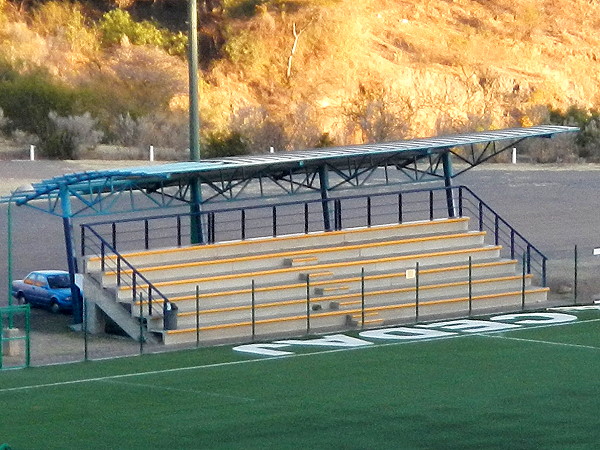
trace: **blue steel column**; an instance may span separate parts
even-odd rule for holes
[[[450,157],[450,152],[445,152],[442,156],[444,179],[446,190],[446,194],[448,213],[448,217],[451,218],[455,217],[455,208],[453,192],[452,187],[452,180],[453,172],[452,163]]]
[[[70,196],[66,184],[60,185],[60,197],[63,221],[63,225],[69,274],[73,307],[73,324],[79,324],[83,323],[83,314],[82,301],[79,290],[75,283],[75,275],[78,271],[77,260],[74,251],[73,227],[72,222],[72,214]]]
[[[328,189],[329,191],[329,174],[327,169],[325,165],[321,165],[319,168],[320,187],[322,203],[323,218],[324,228],[325,231],[331,231],[330,214],[328,198],[329,199]]]

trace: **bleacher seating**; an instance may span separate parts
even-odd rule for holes
[[[524,301],[529,306],[544,303],[548,289],[533,287],[531,275],[523,277],[517,267],[517,261],[500,258],[500,246],[485,244],[485,232],[469,230],[469,219],[464,217],[265,238],[135,252],[121,255],[177,307],[177,329],[165,330],[162,314],[148,315],[145,300],[134,297],[132,284],[119,282],[133,272],[128,267],[115,271],[115,260],[102,271],[99,257],[89,257],[86,262],[86,272],[96,279],[104,289],[114,293],[114,298],[129,307],[133,318],[138,318],[141,311],[151,332],[161,335],[164,343],[238,341],[260,337],[296,335],[377,326],[440,317],[454,317],[494,310],[518,310]],[[147,286],[139,285],[136,290],[143,291]]]

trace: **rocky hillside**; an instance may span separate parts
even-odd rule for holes
[[[600,38],[595,31],[600,27],[600,2],[585,0],[357,0],[215,0],[200,2],[201,82],[201,112],[205,145],[217,150],[262,152],[271,146],[281,149],[379,141],[470,130],[529,125],[564,119],[570,107],[589,120],[600,102]],[[100,10],[77,4],[46,2],[25,10],[5,0],[0,0],[4,12],[0,19],[0,53],[4,72],[24,76],[43,69],[46,77],[84,98],[58,114],[77,118],[89,111],[103,142],[127,145],[158,145],[186,148],[187,70],[185,58],[162,41],[144,41],[125,31],[109,40]],[[173,9],[185,19],[185,2],[163,3],[144,9],[139,2],[126,2],[120,6],[141,21],[140,11],[159,20],[170,10],[169,23],[173,25]],[[6,119],[12,119],[2,96],[2,77],[0,73],[0,104]]]

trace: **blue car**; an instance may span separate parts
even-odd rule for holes
[[[12,294],[20,304],[29,303],[32,305],[45,307],[55,313],[63,311],[67,312],[71,312],[73,308],[71,292],[71,285],[69,273],[65,271],[55,270],[41,270],[32,272],[23,280],[15,280],[12,284]]]

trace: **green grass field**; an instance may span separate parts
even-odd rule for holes
[[[555,323],[547,317],[532,317],[531,324],[521,324],[524,317],[488,321],[496,324],[511,323],[515,328],[499,331],[458,330],[452,324],[434,325],[426,329],[442,331],[438,337],[424,339],[408,338],[412,334],[396,331],[403,338],[376,339],[352,334],[333,345],[300,345],[296,342],[261,347],[290,354],[273,358],[235,351],[230,346],[110,360],[0,372],[0,441],[15,449],[288,448],[461,448],[536,448],[597,448],[600,441],[600,309],[558,312],[561,318],[577,316],[567,322]],[[358,347],[339,347],[358,342]],[[320,336],[311,342],[325,343]]]

